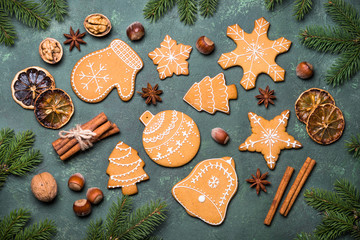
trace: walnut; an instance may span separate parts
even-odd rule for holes
[[[31,183],[31,189],[36,198],[41,201],[46,202],[50,202],[56,197],[57,193],[57,185],[56,181],[52,175],[51,174],[47,172],[43,172],[33,177]]]
[[[92,14],[86,17],[85,21],[84,22],[84,26],[87,32],[92,35],[97,37],[101,37],[106,35],[110,32],[111,28],[111,23],[109,19],[105,16],[101,14],[95,13],[97,14]]]
[[[40,43],[39,48],[39,52],[42,59],[46,62],[52,64],[54,64],[60,61],[63,55],[63,50],[61,45],[56,39],[50,38],[46,38]]]

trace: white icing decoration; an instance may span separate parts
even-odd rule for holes
[[[208,180],[208,183],[209,187],[214,188],[216,188],[217,187],[219,183],[219,179],[217,177],[213,176]]]
[[[174,110],[172,113],[172,119],[170,124],[169,125],[169,126],[164,132],[160,133],[154,137],[148,138],[143,137],[143,141],[147,143],[150,142],[155,142],[162,139],[170,133],[172,129],[174,129],[178,120],[177,114],[178,112]],[[157,122],[162,119],[160,119],[156,122],[153,123],[156,125],[160,124]]]
[[[150,126],[145,129],[143,133],[146,135],[154,133],[161,127],[165,119],[165,112],[162,112],[158,114],[160,115],[157,121],[155,122]]]
[[[204,195],[200,195],[198,199],[198,201],[202,203],[205,202],[206,198]]]

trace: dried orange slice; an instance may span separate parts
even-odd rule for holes
[[[311,113],[320,105],[329,103],[335,105],[335,102],[332,96],[326,91],[321,89],[315,88],[311,88],[301,94],[297,100],[295,104],[295,110],[297,118],[302,122],[306,124],[307,121]]]
[[[68,123],[74,112],[74,106],[70,97],[66,92],[60,89],[54,88],[56,89],[50,89],[46,90],[39,94],[35,102],[34,106],[34,110],[35,116],[39,123],[44,127],[54,129],[58,129],[62,127]]]
[[[55,88],[55,82],[53,76],[46,70],[40,67],[33,66],[22,70],[17,73],[14,78],[11,86],[13,99],[21,106],[26,109],[34,109],[34,103],[36,98],[41,92],[50,88]]]
[[[323,104],[325,105],[318,106],[309,116],[306,129],[310,137],[316,142],[320,144],[327,145],[332,143],[338,140],[342,136],[345,125],[345,121],[342,113],[339,108],[332,104]]]

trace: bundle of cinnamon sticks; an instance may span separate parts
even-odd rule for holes
[[[117,127],[115,123],[108,121],[107,117],[103,112],[98,115],[86,123],[81,125],[81,129],[85,130],[89,130],[97,134],[89,140],[92,144],[93,143],[97,142],[112,135],[120,132],[119,128]],[[53,147],[58,155],[59,155],[61,160],[65,160],[69,158],[81,150],[79,142],[74,138],[59,138],[52,143]]]

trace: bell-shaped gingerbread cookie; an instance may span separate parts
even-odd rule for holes
[[[113,88],[117,88],[120,98],[124,101],[129,101],[132,97],[134,93],[134,89],[136,74],[143,68],[143,63],[141,59],[132,48],[120,39],[114,39],[107,48],[96,51],[89,54],[80,59],[76,64],[73,69],[71,77],[71,84],[74,91],[79,98],[86,102],[94,103],[102,101],[110,93]]]
[[[202,111],[203,110],[213,115],[216,111],[220,111],[229,114],[230,110],[229,105],[229,99],[237,99],[237,90],[235,84],[227,86],[225,80],[224,74],[221,73],[212,78],[208,76],[203,79],[198,83],[194,83],[184,97],[183,100],[192,106],[198,111]]]
[[[230,157],[224,157],[222,158],[205,160],[196,165],[190,174],[190,175],[175,185],[172,189],[172,194],[177,201],[184,207],[189,215],[196,217],[211,225],[219,225],[224,221],[228,205],[233,196],[237,190],[238,184],[238,179],[235,169],[234,160]]]

